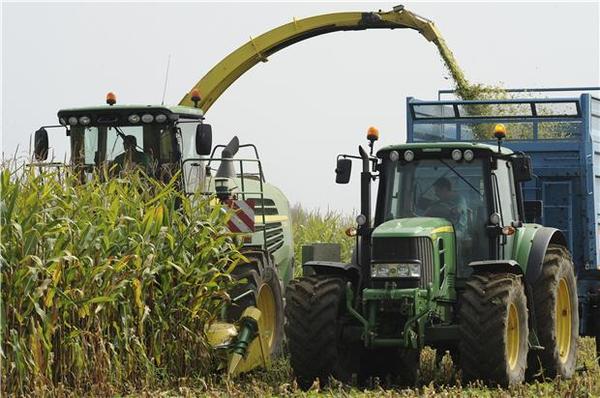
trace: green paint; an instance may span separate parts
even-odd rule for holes
[[[452,228],[452,224],[444,218],[422,217],[413,217],[415,218],[394,219],[383,223],[376,227],[372,235],[373,238],[393,237],[430,237],[434,234],[439,233],[435,230],[442,228]]]
[[[524,224],[523,228],[518,228],[515,237],[515,243],[513,247],[513,253],[512,258],[519,263],[524,273],[526,271],[530,252],[535,235],[540,229],[542,225],[534,224]]]

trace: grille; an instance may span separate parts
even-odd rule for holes
[[[422,273],[419,285],[422,288],[426,288],[433,280],[434,265],[433,256],[433,249],[431,240],[426,237],[418,237],[414,238],[374,238],[372,246],[372,255],[371,257],[373,262],[398,262],[412,260],[420,260],[422,265]]]
[[[255,215],[259,216],[260,215],[278,215],[279,213],[275,203],[272,199],[252,198],[255,202]]]
[[[256,230],[259,231],[265,230],[266,238],[266,245],[268,250],[272,252],[282,247],[284,242],[284,237],[283,232],[282,223],[278,222],[273,222],[275,223],[259,224],[256,225]]]

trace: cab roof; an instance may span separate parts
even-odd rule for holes
[[[496,153],[498,152],[498,146],[489,144],[470,142],[420,142],[418,143],[409,143],[386,146],[377,152],[377,156],[381,158],[380,154],[394,150],[419,149],[433,149],[437,148],[444,149],[473,149],[484,150]],[[502,155],[509,155],[514,154],[512,150],[502,145],[501,150]]]
[[[176,115],[183,118],[198,119],[203,119],[204,117],[202,110],[197,108],[177,105],[173,106],[165,105],[158,105],[128,104],[122,105],[117,104],[113,105],[106,105],[87,107],[67,108],[59,110],[58,113],[59,118],[64,116],[75,115],[79,116],[83,115],[87,112],[93,113],[112,112],[119,113],[128,112],[141,112],[146,111],[154,113],[161,112],[171,115]]]

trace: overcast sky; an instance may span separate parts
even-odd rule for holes
[[[175,4],[135,3],[63,4],[3,3],[2,25],[2,153],[10,157],[18,147],[27,152],[31,133],[44,124],[55,124],[58,108],[103,104],[106,91],[116,91],[119,103],[160,103],[168,55],[172,56],[165,103],[175,103],[218,61],[252,37],[297,18],[338,11],[363,11],[390,10],[396,3],[189,3]],[[336,186],[334,182],[335,157],[339,152],[354,153],[370,125],[378,126],[382,137],[377,146],[405,142],[405,97],[436,98],[438,89],[452,87],[435,46],[412,30],[338,32],[310,39],[285,49],[249,71],[227,90],[207,114],[217,142],[227,142],[234,134],[259,146],[267,179],[281,188],[292,202],[311,208],[334,209],[349,212],[359,207],[358,163],[355,167],[352,185]],[[488,84],[501,84],[507,87],[530,87],[600,85],[599,5],[591,3],[405,3],[407,8],[435,22],[470,80]],[[49,136],[57,157],[62,157],[67,143],[62,129]]]

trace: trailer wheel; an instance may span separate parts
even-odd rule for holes
[[[480,380],[490,385],[499,384],[505,386],[519,384],[524,380],[527,362],[528,342],[528,323],[527,302],[520,276],[506,273],[496,274],[473,274],[467,282],[465,290],[460,299],[459,308],[461,338],[459,346],[461,367],[464,381]]]
[[[574,374],[576,366],[577,344],[577,338],[579,330],[579,320],[577,291],[573,265],[570,254],[564,246],[550,244],[546,252],[543,264],[542,273],[533,287],[533,295],[538,337],[543,350],[530,352],[528,373],[532,376],[542,375],[549,377],[560,376],[564,378],[570,378]]]
[[[261,311],[260,328],[267,334],[268,349],[272,356],[281,354],[284,331],[283,325],[284,321],[283,300],[280,283],[273,265],[261,255],[246,254],[250,261],[248,263],[240,264],[232,271],[232,275],[236,280],[245,281],[234,287],[229,293],[234,302],[228,306],[226,313],[227,322],[237,322],[246,308],[252,305]]]
[[[322,275],[307,277],[302,277],[291,282],[287,289],[286,296],[286,333],[290,356],[291,365],[299,386],[303,389],[309,389],[318,377],[321,386],[327,385],[330,376],[344,383],[350,383],[352,375],[352,350],[342,342],[342,329],[345,312],[345,280],[341,278]]]
[[[595,337],[596,347],[596,360],[600,366],[600,291],[590,294],[589,298],[591,307],[590,312],[586,320],[591,323],[591,335]]]

